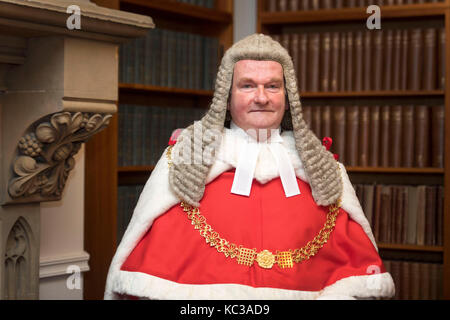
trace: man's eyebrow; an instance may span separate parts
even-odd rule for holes
[[[250,78],[244,77],[240,79],[239,78],[239,83],[242,82],[254,82],[254,80]],[[281,82],[282,84],[283,80],[279,78],[278,78],[272,78],[267,82]]]

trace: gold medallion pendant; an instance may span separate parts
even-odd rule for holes
[[[272,267],[275,262],[275,257],[271,252],[267,250],[263,250],[257,254],[256,260],[259,266],[263,268],[269,269],[272,268]]]

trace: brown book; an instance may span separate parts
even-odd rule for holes
[[[332,0],[322,0],[321,4],[321,8],[324,9],[331,9],[332,7]],[[333,0],[334,3],[335,0]]]
[[[308,80],[309,86],[308,91],[315,92],[319,92],[319,57],[320,57],[319,53],[320,40],[319,33],[310,33],[308,41],[309,48],[308,53],[308,63],[309,67],[308,72]]]
[[[384,39],[384,52],[383,71],[384,75],[383,77],[382,90],[392,90],[392,76],[393,62],[392,64],[393,56],[393,51],[394,31],[389,29],[385,30]]]
[[[346,39],[347,45],[346,51],[347,57],[347,61],[346,63],[347,67],[346,72],[347,70],[346,79],[346,90],[349,91],[353,91],[354,89],[354,63],[355,65],[354,58],[355,58],[354,53],[354,32],[348,30]]]
[[[400,84],[399,89],[402,90],[407,90],[408,88],[408,80],[409,72],[408,68],[409,62],[409,33],[407,29],[403,29],[405,30],[402,30],[401,51],[400,77]]]
[[[330,91],[330,62],[331,46],[330,44],[331,40],[331,36],[329,32],[321,33],[321,48],[320,53],[321,57],[320,66],[320,91],[326,92]]]
[[[407,105],[403,106],[402,115],[402,139],[401,144],[402,152],[402,161],[401,165],[404,167],[413,167],[414,163],[414,150],[415,142],[414,144],[415,135],[414,112],[414,105]]]
[[[386,240],[386,242],[391,243],[398,243],[397,240],[397,236],[398,232],[397,227],[398,227],[397,223],[400,218],[399,211],[399,187],[396,185],[392,185],[391,188],[391,205],[390,224],[388,228],[388,236]]]
[[[439,295],[438,290],[439,275],[438,274],[438,264],[436,263],[431,263],[430,266],[430,299],[433,300],[437,300]]]
[[[332,137],[332,129],[331,112],[331,106],[321,106],[321,133],[322,137],[320,138],[327,137]]]
[[[400,274],[402,286],[400,290],[401,292],[400,299],[405,300],[411,299],[410,298],[410,290],[411,292],[410,284],[411,286],[410,264],[406,262],[402,262],[401,265],[401,276]]]
[[[312,127],[311,125],[312,130],[316,136],[320,139],[322,139],[321,124],[321,106],[317,105],[313,106],[312,105],[311,111],[312,109]]]
[[[277,3],[278,9],[278,11],[287,11],[288,7],[287,6],[287,0],[278,0],[278,5]]]
[[[407,222],[406,217],[407,219],[408,199],[407,190],[407,186],[401,185],[398,190],[398,208],[396,230],[397,228],[396,239],[397,243],[405,244],[406,240]]]
[[[370,139],[369,152],[369,166],[375,167],[379,166],[380,139],[380,106],[371,106],[370,111],[370,131],[369,135]]]
[[[351,166],[358,166],[358,155],[359,121],[359,106],[347,106],[347,131],[346,135],[347,139],[346,144],[347,144],[346,157],[346,165]]]
[[[410,200],[408,190],[409,192],[409,186],[403,185],[401,190],[403,201],[402,223],[402,231],[400,243],[405,244],[407,243],[408,230],[408,226],[409,212],[408,213],[409,207],[409,202]]]
[[[391,107],[390,114],[390,132],[389,136],[390,154],[390,166],[395,167],[401,167],[401,154],[403,141],[402,140],[402,110],[403,106],[399,105],[395,105]]]
[[[363,76],[364,74],[363,90],[367,91],[373,89],[372,86],[371,80],[372,68],[371,69],[373,62],[372,57],[373,53],[372,52],[372,34],[373,34],[371,30],[368,30],[363,33],[364,37],[363,48]]]
[[[281,44],[290,54],[290,35],[288,34],[282,34],[281,37]]]
[[[437,86],[437,58],[436,54],[437,44],[437,30],[434,28],[426,28],[424,31],[424,41],[423,56],[424,54],[423,63],[423,73],[421,89],[426,90],[436,90]]]
[[[356,91],[362,91],[363,89],[363,32],[361,31],[356,31],[355,34],[354,48],[355,52],[354,63],[354,67],[355,71],[354,76],[355,77],[353,90]]]
[[[439,45],[438,52],[438,89],[443,90],[445,89],[445,63],[446,59],[445,48],[446,37],[444,28],[440,28],[439,30],[438,28],[438,41]]]
[[[339,66],[340,64],[338,83],[339,91],[345,91],[346,89],[346,85],[347,63],[347,35],[345,32],[341,32],[340,35],[340,45]]]
[[[272,12],[278,11],[277,10],[277,1],[279,0],[268,0],[267,3],[268,7],[267,5],[267,11]]]
[[[388,185],[384,185],[381,191],[381,210],[380,215],[381,213],[380,221],[381,225],[380,226],[380,242],[387,243],[390,241],[391,228],[392,206],[392,186]]]
[[[369,185],[363,185],[364,190],[363,195],[363,207],[364,213],[370,225],[372,230],[373,230],[373,225],[374,205],[374,201],[375,185],[371,184]]]
[[[303,106],[302,107],[302,111],[303,117],[309,128],[312,130],[312,110],[311,112],[312,107],[307,105]]]
[[[334,3],[334,8],[339,9],[344,7],[343,4],[343,0],[335,0]]]
[[[338,86],[339,64],[339,59],[340,51],[339,44],[340,46],[339,32],[334,32],[332,33],[331,34],[331,59],[330,80],[330,91],[334,91],[332,92],[338,91]]]
[[[305,11],[310,10],[310,5],[309,1],[305,1],[299,0],[300,2],[300,10]]]
[[[431,106],[431,129],[432,133],[431,140],[431,166],[433,167],[444,168],[444,129],[445,124],[444,105]]]
[[[381,196],[382,194],[383,185],[375,185],[374,206],[373,226],[373,230],[374,236],[377,242],[381,242],[380,234],[381,230],[381,226],[382,198]]]
[[[425,230],[425,245],[431,246],[435,245],[436,231],[436,221],[437,217],[436,210],[436,191],[437,191],[435,186],[427,186],[426,191],[426,216],[425,221],[426,219],[425,225],[426,223]]]
[[[300,0],[289,0],[289,11],[298,11],[299,9],[299,1],[302,1]]]
[[[366,168],[369,164],[369,148],[370,140],[369,136],[370,128],[370,106],[361,106],[359,111],[360,115],[359,122],[359,140],[358,155],[359,153],[358,165]]]
[[[429,115],[429,107],[425,105],[416,106],[415,115],[415,128],[416,132],[415,141],[415,166],[420,168],[429,166],[429,147],[430,131],[429,124],[430,126]]]
[[[401,291],[403,287],[401,275],[402,267],[402,261],[392,260],[391,263],[391,274],[395,284],[396,289],[394,298],[395,300],[399,300],[401,295]]]
[[[373,85],[372,90],[378,91],[382,89],[382,70],[384,70],[383,63],[384,63],[383,58],[383,29],[374,31],[373,54],[373,81]]]
[[[413,300],[417,300],[421,299],[421,290],[420,281],[421,277],[419,263],[415,262],[409,262],[411,270],[410,274],[411,276],[410,295],[410,299]]]
[[[419,263],[420,281],[420,288],[421,294],[420,299],[425,300],[429,300],[430,298],[430,263]]]
[[[299,62],[299,68],[298,72],[299,84],[300,92],[306,92],[309,88],[307,87],[308,69],[308,34],[304,33],[306,34],[300,34],[299,37],[299,57],[300,55]]]
[[[346,106],[336,106],[332,108],[333,124],[333,142],[332,146],[333,152],[339,155],[339,161],[344,164],[346,164],[346,156],[345,154],[347,142],[346,139]]]
[[[396,91],[400,90],[400,86],[401,60],[401,56],[402,50],[401,52],[402,42],[402,30],[398,29],[394,31],[393,49],[392,72],[392,82],[391,89]]]
[[[290,49],[290,53],[293,61],[294,67],[296,74],[298,80],[299,74],[298,76],[299,64],[299,34],[291,34]]]
[[[390,106],[381,106],[380,113],[380,144],[379,165],[382,167],[389,167],[390,137],[390,129],[389,131],[390,125]]]
[[[416,238],[417,230],[417,224],[418,202],[418,188],[415,186],[408,186],[408,190],[407,194],[408,196],[408,205],[406,215],[407,232],[406,239],[406,243],[415,245],[417,242],[417,236]]]
[[[422,29],[418,28],[410,30],[410,48],[409,65],[408,70],[411,75],[408,75],[409,83],[408,89],[417,91],[421,89],[421,84],[423,60],[423,50]]]
[[[416,234],[416,244],[419,245],[425,245],[425,236],[426,214],[426,186],[422,185],[421,185],[417,187],[417,220],[416,229],[417,227]]]
[[[436,199],[436,216],[437,214],[436,223],[436,245],[441,246],[443,246],[443,235],[444,227],[443,229],[444,221],[444,187],[442,186],[437,186]]]
[[[310,5],[311,9],[309,10],[318,10],[320,9],[319,0],[310,0]]]

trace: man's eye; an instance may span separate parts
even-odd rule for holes
[[[244,88],[250,88],[253,86],[249,84],[245,84],[241,87]]]

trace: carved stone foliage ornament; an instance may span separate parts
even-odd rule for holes
[[[108,125],[112,115],[106,114],[100,114],[63,112],[51,115],[39,123],[35,123],[28,132],[19,141],[16,159],[13,164],[14,177],[10,180],[8,189],[10,197],[14,199],[32,197],[38,201],[48,199],[56,200],[60,198],[69,173],[76,163],[73,157],[79,150],[82,143],[87,141],[92,136],[100,131]]]

